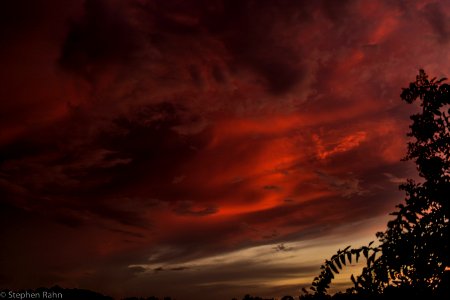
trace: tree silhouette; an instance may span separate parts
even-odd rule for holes
[[[316,299],[327,298],[327,290],[334,276],[347,262],[351,263],[353,256],[357,262],[362,253],[366,260],[366,265],[358,277],[351,276],[354,287],[347,290],[347,296],[356,295],[366,297],[394,295],[401,291],[402,295],[434,295],[438,297],[448,292],[448,274],[445,270],[449,265],[449,207],[450,187],[450,128],[449,124],[450,106],[450,85],[443,83],[447,78],[438,80],[434,78],[430,80],[424,71],[420,70],[416,80],[401,92],[401,99],[410,104],[418,100],[422,111],[411,116],[412,123],[408,135],[412,139],[408,144],[408,151],[404,160],[410,160],[415,162],[419,175],[424,182],[416,182],[410,178],[398,188],[406,192],[405,203],[397,205],[397,210],[390,214],[396,217],[388,222],[386,231],[376,233],[379,246],[373,246],[373,241],[367,246],[355,249],[347,248],[340,250],[321,266],[321,272],[313,281],[310,294],[305,288],[301,298],[305,299],[312,298]]]

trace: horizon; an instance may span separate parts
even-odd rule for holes
[[[406,155],[410,117],[418,106],[403,104],[399,95],[423,68],[430,77],[449,77],[450,3],[439,1],[314,1],[163,1],[141,0],[119,1],[94,0],[78,1],[39,0],[27,3],[20,1],[5,2],[0,11],[0,61],[2,67],[0,93],[0,229],[2,240],[0,267],[0,289],[14,290],[56,286],[87,289],[117,298],[136,296],[167,296],[181,300],[206,299],[228,300],[249,294],[264,297],[299,296],[301,288],[309,286],[324,260],[349,245],[358,247],[376,239],[375,232],[384,230],[391,211],[406,197],[397,187],[408,178],[418,178],[415,164],[401,159]],[[351,286],[350,276],[359,266],[350,266],[331,284],[332,293]]]

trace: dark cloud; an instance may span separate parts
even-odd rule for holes
[[[130,271],[136,273],[141,273],[146,271],[146,269],[142,267],[136,266],[132,267],[129,267]]]
[[[415,109],[400,105],[399,93],[421,66],[434,76],[447,75],[450,66],[446,65],[449,6],[441,2],[336,1],[120,1],[90,0],[67,3],[59,1],[6,1],[0,5],[0,62],[3,67],[0,76],[0,146],[0,216],[2,238],[9,241],[1,250],[0,285],[16,288],[58,284],[91,288],[118,295],[134,291],[147,295],[158,289],[184,299],[195,299],[206,291],[222,299],[241,296],[246,292],[278,296],[281,291],[297,291],[291,280],[309,282],[329,250],[325,247],[362,239],[361,235],[385,222],[384,216],[403,197],[395,185],[416,173],[412,164],[398,162],[405,152],[409,117]],[[294,256],[305,260],[292,267]]]
[[[7,0],[2,2],[0,12],[0,42],[4,51],[7,47],[16,42],[31,32],[48,34],[50,32],[44,32],[51,29],[53,34],[62,28],[51,28],[57,24],[63,27],[66,25],[61,23],[67,18],[69,10],[76,11],[79,6],[80,1],[73,1],[70,3],[63,4],[59,1],[55,0],[39,0],[31,2],[20,0],[17,1]]]
[[[274,248],[277,252],[280,251],[290,251],[294,249],[290,247],[286,247],[282,242],[281,244],[279,244]]]
[[[265,185],[263,188],[266,190],[275,190],[275,191],[280,189],[280,187],[275,185]]]
[[[425,6],[423,10],[423,13],[426,19],[433,30],[435,32],[438,39],[441,43],[447,43],[450,37],[450,22],[447,15],[443,12],[443,7],[437,2],[433,3],[430,3]]]
[[[74,21],[65,41],[62,50],[60,61],[61,65],[65,68],[85,76],[91,74],[95,69],[109,64],[122,63],[130,63],[134,53],[138,50],[139,42],[139,35],[136,28],[133,27],[127,14],[129,7],[124,3],[117,1],[112,6],[109,1],[99,0],[90,0],[84,2],[84,14],[81,20]]]
[[[170,270],[175,271],[181,271],[189,269],[189,267],[173,267],[175,268],[171,268]]]
[[[217,212],[218,211],[218,207],[213,204],[212,204],[207,207],[201,208],[195,208],[193,203],[189,201],[180,201],[173,210],[176,213],[180,215],[200,216],[204,216],[213,214]]]
[[[331,20],[336,24],[338,25],[341,23],[343,19],[348,18],[350,17],[349,8],[351,8],[350,4],[354,1],[348,0],[340,1],[339,3],[335,1],[329,0],[323,0],[325,1],[321,1],[321,11]]]
[[[294,42],[279,37],[278,32],[299,22],[305,22],[305,17],[311,13],[305,3],[296,1],[284,1],[278,4],[264,1],[259,3],[234,1],[204,3],[204,1],[194,1],[187,4],[174,1],[169,3],[146,1],[139,3],[116,3],[112,6],[108,1],[96,0],[85,1],[85,13],[82,19],[74,23],[65,42],[60,61],[62,66],[85,76],[93,73],[107,64],[132,64],[144,55],[142,51],[152,50],[164,55],[176,51],[172,45],[178,39],[185,41],[185,51],[178,54],[185,56],[189,54],[200,55],[203,49],[198,49],[198,45],[192,44],[192,39],[205,40],[207,46],[208,39],[219,39],[230,56],[228,63],[230,69],[240,66],[251,69],[267,82],[268,90],[276,94],[285,93],[306,76],[307,68],[303,65],[302,56],[297,46],[292,47]],[[192,79],[199,87],[205,84],[199,66],[188,62],[187,68]],[[214,79],[220,83],[224,81],[224,73],[218,65],[212,65],[210,71]],[[147,27],[141,27],[143,22]],[[233,34],[238,30],[240,34]],[[155,56],[151,60],[158,60]]]
[[[287,92],[306,75],[307,69],[301,66],[302,56],[296,47],[292,48],[294,41],[287,41],[279,37],[278,32],[298,22],[305,22],[304,16],[308,16],[306,2],[290,1],[283,1],[275,5],[268,1],[252,2],[231,1],[225,2],[222,10],[215,10],[213,14],[204,18],[209,29],[216,34],[219,33],[223,38],[225,44],[234,57],[234,62],[248,67],[260,74],[267,82],[269,90],[276,94]],[[240,34],[230,34],[238,30]],[[283,19],[279,19],[278,15],[283,15]]]

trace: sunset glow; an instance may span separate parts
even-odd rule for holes
[[[77,1],[41,0],[37,1],[6,1],[0,9],[0,81],[0,216],[2,241],[0,268],[0,287],[17,289],[56,285],[87,288],[113,296],[169,296],[184,300],[204,299],[229,300],[249,293],[266,297],[299,296],[300,288],[310,284],[324,259],[346,245],[359,246],[374,239],[375,232],[384,228],[390,211],[404,198],[397,184],[416,175],[413,163],[400,161],[406,152],[408,124],[415,107],[406,107],[400,100],[401,87],[407,86],[421,68],[436,77],[449,76],[450,2],[427,0],[412,2],[399,1],[229,1],[81,0]],[[333,292],[347,288],[354,265],[332,286]]]

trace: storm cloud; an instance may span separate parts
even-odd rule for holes
[[[415,109],[400,102],[400,89],[414,79],[420,67],[436,78],[449,74],[448,51],[450,6],[440,1],[336,1],[185,1],[117,0],[42,1],[6,1],[0,10],[0,100],[0,231],[7,242],[1,247],[0,286],[7,288],[33,288],[46,285],[81,286],[118,296],[172,292],[174,296],[191,300],[216,291],[217,299],[228,299],[250,293],[272,296],[298,292],[298,287],[312,280],[322,260],[338,246],[370,240],[386,220],[387,213],[403,198],[396,188],[401,179],[414,177],[414,165],[400,161],[406,150],[409,116]]]

